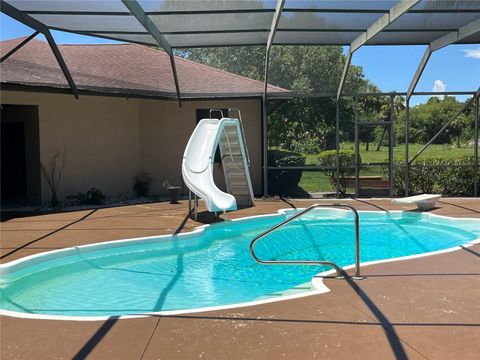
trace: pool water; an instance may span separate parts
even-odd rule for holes
[[[112,316],[172,310],[191,309],[238,303],[279,296],[290,288],[309,282],[314,275],[330,268],[318,266],[261,265],[252,260],[249,251],[249,243],[255,236],[294,213],[288,210],[283,214],[218,223],[193,233],[77,248],[66,253],[27,260],[9,268],[9,264],[3,265],[1,281],[1,309],[25,313],[78,316]],[[449,248],[480,238],[480,221],[470,219],[456,220],[418,213],[394,212],[360,212],[361,262],[419,254]],[[349,212],[332,209],[317,209],[277,230],[258,242],[255,249],[258,256],[264,259],[291,260],[330,260],[342,266],[354,263],[354,235],[353,216]],[[308,285],[298,287],[297,291],[310,291]]]

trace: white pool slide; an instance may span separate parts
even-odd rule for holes
[[[219,119],[204,119],[199,122],[191,136],[185,150],[182,163],[182,174],[184,182],[190,190],[204,201],[209,212],[219,212],[237,209],[237,201],[234,195],[220,190],[214,182],[214,167],[215,153],[220,144],[221,157],[226,179],[227,189],[233,189],[243,185],[234,182],[232,174],[236,171],[242,174],[240,180],[244,182],[243,187],[248,195],[253,199],[253,193],[248,168],[245,145],[243,140],[241,124],[238,119],[230,118]]]

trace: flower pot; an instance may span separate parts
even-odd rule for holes
[[[180,187],[168,187],[168,189],[170,197],[170,204],[178,204],[178,201],[177,201],[179,190],[182,188]]]

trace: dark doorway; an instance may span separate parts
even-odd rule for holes
[[[1,200],[2,206],[9,205],[35,204],[40,202],[40,167],[39,150],[38,127],[38,111],[36,106],[14,105],[2,105],[1,110]]]

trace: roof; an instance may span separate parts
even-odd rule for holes
[[[174,48],[207,46],[266,45],[277,12],[279,19],[273,39],[273,44],[286,44],[349,45],[365,36],[368,45],[393,45],[428,44],[477,20],[474,31],[455,43],[479,43],[478,21],[480,16],[480,1],[470,0],[455,1],[443,0],[244,0],[128,0],[92,1],[38,0],[34,1],[18,0],[6,0],[2,2],[12,6],[19,20],[25,22],[39,22],[48,28],[139,43],[157,45],[154,33],[163,35],[164,43]],[[147,17],[148,24],[141,23]]]
[[[176,98],[175,86],[169,56],[163,51],[136,44],[90,44],[86,45],[59,45],[60,51],[69,69],[78,89],[120,94],[171,97]],[[237,75],[176,56],[175,60],[183,98],[217,96],[241,97],[260,96],[264,89],[264,83],[259,81]],[[69,88],[68,84],[48,44],[44,41],[33,39],[2,63],[0,69],[1,82],[5,83],[58,88]],[[0,54],[4,55],[26,38],[19,38],[0,42]],[[287,90],[269,85],[268,92],[287,92]]]

